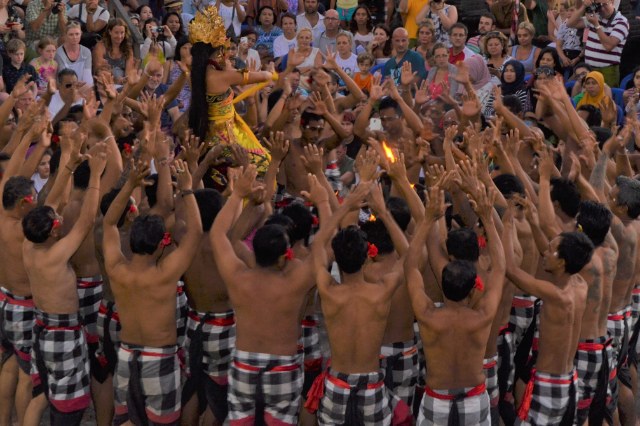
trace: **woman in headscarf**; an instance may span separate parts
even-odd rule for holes
[[[521,105],[521,110],[523,114],[531,110],[531,106],[529,100],[529,91],[525,79],[526,72],[524,67],[520,61],[514,60],[510,60],[503,65],[503,72],[500,79],[501,83],[501,90],[502,96],[512,95],[517,97]],[[495,112],[493,108],[494,97],[493,92],[487,103],[487,107],[485,111],[485,116],[488,117],[495,115]]]
[[[481,113],[486,116],[487,108],[492,97],[493,90],[496,85],[492,79],[491,75],[483,58],[479,55],[475,55],[465,59],[464,63],[468,71],[469,79],[477,98],[481,105]]]
[[[583,87],[583,91],[574,98],[577,110],[582,106],[591,105],[597,108],[601,111],[603,119],[603,126],[609,127],[615,123],[617,116],[617,108],[612,98],[606,94],[604,77],[599,71],[592,71],[587,74],[584,80]]]

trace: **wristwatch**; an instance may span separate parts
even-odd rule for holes
[[[602,27],[601,25],[598,25],[594,27],[595,32],[596,31],[599,31]]]

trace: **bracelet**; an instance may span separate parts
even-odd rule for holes
[[[74,174],[75,170],[70,168],[68,165],[65,165],[65,168],[72,174]]]
[[[193,195],[194,193],[195,192],[191,189],[187,190],[185,190],[181,192],[181,197],[184,197],[189,195]]]

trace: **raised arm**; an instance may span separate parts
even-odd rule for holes
[[[386,206],[381,186],[379,184],[372,186],[371,191],[367,199],[368,204],[376,218],[376,220],[381,220],[385,226],[393,243],[395,250],[401,258],[406,254],[409,245],[405,236]]]
[[[554,167],[551,155],[548,151],[543,151],[539,165],[539,190],[538,197],[540,216],[540,224],[542,229],[546,236],[550,239],[559,234],[561,229],[557,222],[555,212],[551,198],[551,184],[550,182],[552,171]]]
[[[423,125],[421,119],[405,101],[398,91],[397,87],[392,79],[387,79],[384,84],[389,92],[389,96],[397,102],[402,112],[404,119],[409,127],[414,133],[416,135],[420,135],[423,129]]]
[[[406,169],[404,161],[404,154],[396,152],[393,153],[397,161],[388,163],[387,175],[391,178],[393,184],[407,203],[412,217],[415,222],[418,223],[424,218],[424,207],[418,195],[407,178]]]

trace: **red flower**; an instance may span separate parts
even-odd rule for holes
[[[160,243],[160,246],[163,248],[171,244],[171,234],[167,232],[165,234],[164,232],[163,238]]]
[[[57,135],[53,135],[51,138],[52,143],[59,144],[60,140],[60,137]]]
[[[289,261],[293,260],[294,258],[294,254],[293,250],[289,247],[290,248],[287,248],[284,255],[286,260]]]
[[[132,146],[130,144],[126,143],[124,143],[123,150],[126,154],[131,154],[132,150]]]
[[[487,243],[486,237],[482,236],[478,236],[477,239],[479,248],[482,249],[483,249],[486,247]]]
[[[368,244],[368,257],[371,258],[375,258],[378,254],[378,249],[375,244],[369,243]]]
[[[30,194],[23,197],[23,199],[26,203],[31,204],[34,202],[34,199],[33,195]]]
[[[128,210],[129,213],[137,213],[138,210],[136,205],[135,204],[131,204]]]
[[[54,219],[52,225],[52,230],[57,228],[60,227],[61,224],[59,219]]]
[[[319,224],[319,220],[317,216],[316,215],[312,215],[312,222],[313,226],[318,226]]]
[[[484,285],[483,281],[479,275],[477,275],[475,279],[474,288],[481,292],[484,291]]]

